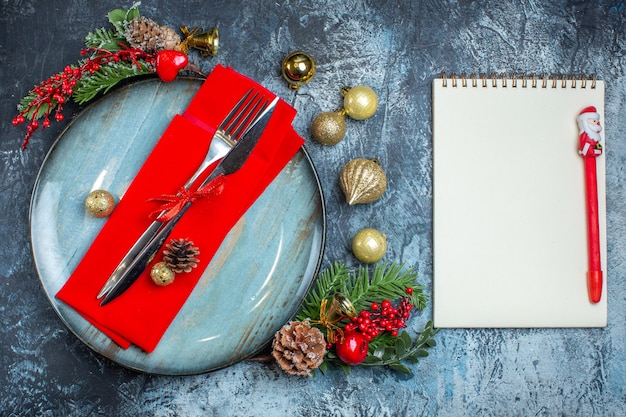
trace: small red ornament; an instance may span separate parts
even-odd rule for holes
[[[187,55],[179,51],[171,50],[162,50],[157,54],[156,63],[156,72],[163,82],[170,82],[174,80],[180,70],[186,67],[188,63],[188,59]]]
[[[367,356],[368,353],[369,343],[363,334],[356,330],[344,331],[343,339],[340,339],[336,344],[336,354],[344,363],[351,365],[357,365],[363,362]]]

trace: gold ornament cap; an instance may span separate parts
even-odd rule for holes
[[[299,51],[290,54],[282,61],[282,76],[289,84],[289,89],[298,90],[300,86],[309,82],[314,76],[316,72],[316,63],[312,56],[305,52]]]
[[[365,228],[358,232],[353,239],[352,248],[354,254],[356,258],[365,263],[373,263],[382,259],[385,254],[387,247],[386,235],[382,232],[373,228]]]
[[[97,218],[103,218],[109,216],[112,212],[115,206],[115,200],[111,193],[105,190],[99,189],[90,192],[86,198],[85,203],[85,210],[91,215]]]
[[[347,115],[353,119],[358,120],[364,120],[373,116],[377,110],[378,104],[378,97],[375,91],[371,87],[360,85],[362,86],[349,87],[345,87],[341,90],[344,97],[344,109]]]
[[[348,162],[341,171],[339,180],[341,188],[349,205],[369,203],[376,201],[382,196],[386,189],[387,185],[387,177],[378,160],[374,159],[357,158]]]

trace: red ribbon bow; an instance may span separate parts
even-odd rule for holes
[[[192,203],[200,199],[219,195],[223,189],[225,181],[225,177],[223,174],[218,176],[205,185],[199,188],[195,191],[190,191],[182,187],[177,194],[164,194],[158,197],[148,199],[147,201],[158,201],[163,203],[159,208],[151,212],[149,216],[151,220],[157,220],[161,222],[167,222],[177,215],[187,203]]]

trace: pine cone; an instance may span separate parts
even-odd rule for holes
[[[277,332],[273,341],[273,345],[272,355],[276,360],[283,370],[292,375],[300,375],[304,376],[309,375],[311,371],[319,366],[323,361],[324,356],[326,352],[326,342],[322,332],[317,328],[311,327],[309,321],[307,320],[302,322],[291,322],[285,325]]]
[[[166,26],[160,26],[154,21],[144,16],[132,20],[126,27],[125,36],[131,47],[139,48],[147,52],[157,52],[164,49],[173,50],[177,48],[181,42],[180,36],[172,29]]]
[[[163,253],[164,255],[163,259],[172,270],[176,273],[189,272],[196,267],[199,261],[196,257],[200,253],[198,248],[193,246],[195,242],[182,238],[177,240],[172,239],[169,244],[166,245],[166,248]]]

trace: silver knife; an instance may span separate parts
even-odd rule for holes
[[[177,215],[162,226],[157,233],[138,254],[130,264],[124,273],[113,283],[101,302],[99,306],[104,306],[127,290],[141,275],[167,238],[176,224],[192,204],[188,202]],[[237,171],[242,167],[260,138],[268,123],[275,106],[278,101],[277,96],[259,117],[256,122],[219,163],[214,170],[200,186],[204,186],[220,175],[228,175]]]
[[[204,160],[196,172],[187,182],[183,188],[188,189],[196,180],[210,166],[215,162],[223,158],[236,142],[231,139],[235,138],[238,139],[245,134],[250,127],[255,124],[267,104],[268,100],[256,100],[258,93],[255,93],[250,102],[248,100],[255,90],[252,87],[231,110],[224,120],[222,121],[215,134]],[[151,223],[128,251],[111,274],[101,289],[96,298],[100,299],[108,293],[120,276],[124,273],[146,244],[150,241],[163,225],[161,221],[156,220]],[[238,125],[241,113],[250,110],[255,111],[260,102],[262,105],[259,113],[255,115],[252,121],[248,121],[246,116],[241,124]],[[219,132],[228,132],[226,135]],[[243,132],[238,130],[244,128]],[[249,115],[253,115],[250,111]],[[253,105],[252,109],[249,107]]]

